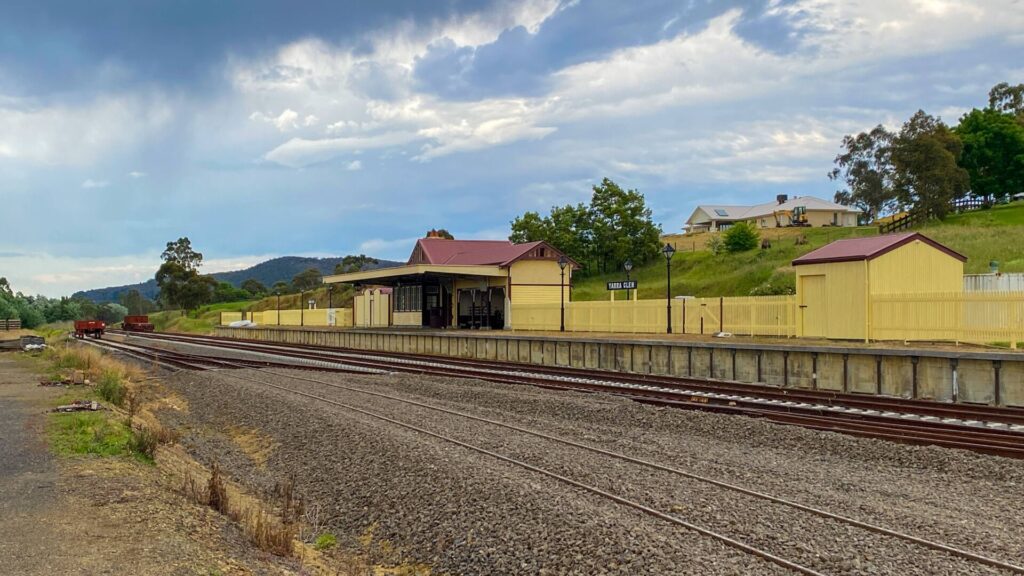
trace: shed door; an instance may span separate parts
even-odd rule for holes
[[[826,281],[825,275],[800,276],[800,311],[804,337],[827,337],[827,304]]]

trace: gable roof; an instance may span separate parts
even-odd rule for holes
[[[452,240],[441,238],[420,238],[409,259],[408,264],[419,263],[438,265],[491,265],[506,266],[530,253],[534,249],[540,246],[550,249],[553,255],[562,256],[561,252],[543,241],[539,241],[517,244],[507,240]],[[422,262],[413,262],[418,251],[422,254]],[[569,259],[572,264],[578,267],[577,263]]]
[[[793,260],[792,265],[798,265],[837,262],[871,260],[902,246],[918,240],[935,248],[963,262],[967,260],[965,256],[919,233],[911,232],[868,237],[838,240]]]
[[[687,222],[692,224],[698,211],[702,211],[712,220],[744,220],[772,216],[774,212],[782,210],[792,210],[798,206],[803,206],[810,211],[832,211],[837,212],[860,213],[861,211],[855,208],[838,204],[812,196],[804,196],[791,198],[781,204],[777,202],[771,202],[750,206],[720,205],[699,205]]]

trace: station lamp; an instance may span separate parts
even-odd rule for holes
[[[559,257],[558,264],[561,271],[561,283],[560,294],[561,298],[560,317],[560,331],[565,332],[565,269],[568,263],[568,259],[563,255]]]
[[[676,251],[676,250],[671,244],[666,243],[662,250],[666,260],[667,281],[666,286],[667,312],[667,333],[672,334],[671,290],[671,260]]]

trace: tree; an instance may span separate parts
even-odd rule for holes
[[[653,223],[651,210],[646,206],[644,196],[636,190],[624,190],[608,178],[604,178],[599,185],[594,186],[590,207],[592,222],[592,237],[593,257],[599,270],[617,269],[625,260],[630,259],[638,266],[658,256],[661,245],[660,241],[661,227]]]
[[[511,221],[510,240],[518,243],[544,240],[551,244],[582,265],[585,270],[599,270],[616,269],[628,258],[639,266],[659,254],[661,228],[653,223],[650,209],[646,207],[644,196],[636,190],[624,190],[606,177],[600,184],[593,187],[593,194],[589,206],[581,204],[552,207],[550,214],[542,217],[538,212],[529,211]]]
[[[232,302],[251,299],[252,294],[244,289],[236,287],[230,283],[226,282],[216,282],[213,289],[212,298],[212,302],[216,303],[225,302]]]
[[[538,212],[532,211],[527,211],[521,216],[515,218],[511,223],[511,228],[510,241],[517,243],[522,243],[545,240],[546,241],[552,236],[551,223],[550,219],[542,218]]]
[[[254,278],[250,278],[241,283],[241,289],[254,296],[262,295],[267,293],[267,287]]]
[[[292,284],[295,289],[302,291],[308,291],[322,284],[322,273],[316,268],[310,268],[293,277]]]
[[[167,243],[166,248],[160,257],[166,262],[175,262],[187,271],[196,271],[202,264],[203,255],[193,250],[190,241],[188,237],[182,237],[176,241]]]
[[[1024,84],[1020,84],[1012,86],[1005,82],[993,86],[989,93],[989,108],[995,111],[1010,114],[1017,117],[1020,120],[1024,120]]]
[[[170,261],[164,263],[157,272],[156,277],[157,283],[160,287],[160,298],[169,305],[179,307],[184,311],[193,309],[210,302],[216,281],[212,277],[199,275],[195,269],[188,270],[176,262]]]
[[[847,189],[835,192],[835,203],[856,206],[874,219],[892,207],[896,198],[892,183],[892,166],[890,160],[891,146],[895,136],[879,124],[869,132],[863,132],[855,136],[848,135],[843,138],[842,145],[844,152],[836,156],[834,160],[836,166],[828,175],[831,180],[841,180],[846,183]]]
[[[155,310],[155,306],[153,302],[146,298],[136,289],[132,289],[122,294],[119,299],[121,305],[128,310],[127,315],[142,315],[147,314]]]
[[[101,320],[109,324],[121,322],[128,313],[128,309],[123,305],[115,303],[108,303],[99,307],[97,312],[96,319]]]
[[[982,110],[975,109],[963,116],[955,131],[963,143],[963,151],[959,162],[969,175],[972,194],[997,200],[1003,199],[1024,189],[1024,125],[1011,115],[992,108]]]
[[[361,271],[368,266],[378,264],[379,260],[361,254],[357,256],[353,255],[346,255],[340,263],[336,264],[333,274],[342,274]]]
[[[906,122],[893,142],[891,156],[894,178],[893,182],[898,202],[930,217],[943,218],[950,209],[952,201],[962,197],[969,191],[970,181],[967,171],[958,165],[963,146],[957,135],[938,119],[920,110]]]
[[[455,239],[453,235],[445,229],[443,228],[441,229],[432,229],[427,232],[426,237],[429,238],[433,237],[437,238],[441,238],[451,240]]]
[[[272,287],[274,293],[281,294],[285,294],[289,293],[293,291],[291,285],[284,281],[276,281]]]
[[[6,296],[12,299],[14,295],[11,287],[6,277],[0,277],[0,296]]]
[[[758,231],[749,222],[737,222],[730,227],[723,235],[724,246],[728,252],[733,253],[747,251],[755,248],[758,246],[760,239]]]

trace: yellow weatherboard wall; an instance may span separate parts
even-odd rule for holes
[[[963,262],[918,240],[910,243],[869,261],[872,294],[906,294],[926,292],[960,292],[963,288]]]
[[[797,315],[798,334],[802,336],[844,339],[864,339],[867,304],[865,297],[866,286],[865,279],[866,266],[865,261],[854,261],[803,265],[796,267],[796,276],[798,310]],[[815,302],[810,300],[814,297],[805,291],[816,276],[824,281],[824,310],[815,309]],[[818,313],[825,313],[824,318],[811,316]],[[812,330],[806,335],[804,328],[810,326]],[[823,332],[816,332],[815,327],[821,328]]]
[[[511,299],[514,304],[538,304],[551,303],[560,304],[561,300],[560,291],[562,280],[562,271],[557,262],[549,260],[523,260],[512,264],[510,268],[511,284]],[[566,302],[570,301],[571,265],[565,267],[564,296]]]

